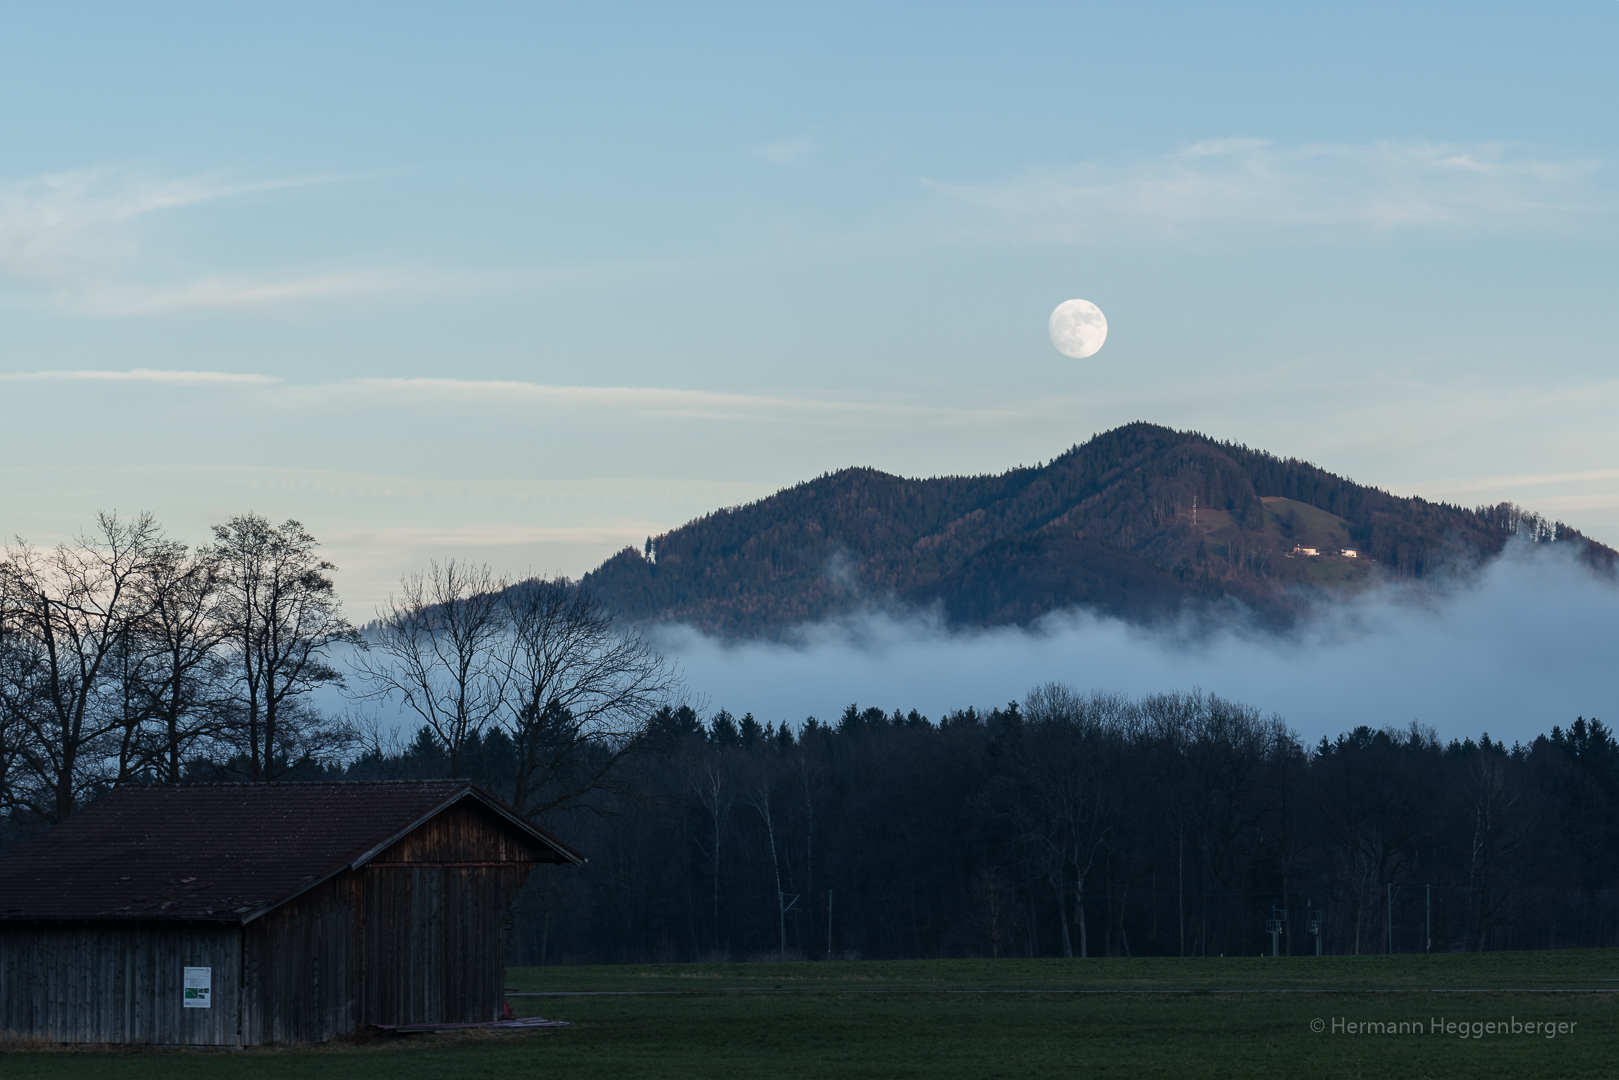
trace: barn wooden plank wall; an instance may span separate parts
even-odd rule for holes
[[[240,966],[240,930],[237,926],[203,923],[155,924],[0,924],[0,1030],[68,1043],[138,1043],[168,1045],[237,1045]],[[184,967],[212,968],[212,1007],[205,1009],[183,1007]]]
[[[357,874],[347,873],[322,884],[247,926],[244,931],[243,1044],[319,1042],[353,1032],[358,1028],[358,985],[360,976],[355,928]]]
[[[358,870],[344,871],[247,924],[105,922],[68,925],[36,922],[0,924],[0,1030],[66,1042],[225,1045],[321,1042],[367,1025],[490,1021],[502,1015],[509,912],[517,892],[539,861],[555,861],[556,854],[470,799],[450,807],[404,836]],[[212,967],[212,1008],[183,1009],[183,968]]]

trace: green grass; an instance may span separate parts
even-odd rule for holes
[[[1306,565],[1306,574],[1311,582],[1326,584],[1343,582],[1366,576],[1365,565],[1342,559],[1326,557],[1308,559]]]
[[[1619,986],[1619,951],[1426,956],[1200,960],[966,961],[633,966],[510,970],[512,990],[557,996],[512,998],[520,1013],[567,1019],[572,1027],[550,1034],[436,1036],[302,1049],[235,1052],[95,1051],[12,1053],[0,1058],[0,1076],[228,1080],[235,1077],[385,1078],[468,1077],[919,1077],[1612,1077],[1619,1059],[1619,1013],[1613,993],[1568,992]],[[1332,1020],[1427,1023],[1440,1015],[1455,1021],[1548,1021],[1576,1025],[1560,1037],[1351,1034],[1331,1031]]]
[[[655,991],[724,992],[730,988],[755,991],[885,992],[892,991],[1183,991],[1298,991],[1512,989],[1619,989],[1619,950],[1571,950],[1550,952],[1368,956],[1090,959],[1081,961],[1055,959],[957,960],[810,963],[634,965],[508,969],[508,991],[559,993],[574,991]]]
[[[1331,549],[1336,553],[1337,548],[1349,545],[1349,528],[1346,520],[1306,503],[1279,497],[1267,497],[1262,500],[1265,507],[1267,525],[1280,530],[1284,516],[1291,509],[1296,515],[1303,532],[1293,538],[1308,546],[1319,546]]]

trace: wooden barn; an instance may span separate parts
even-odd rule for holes
[[[232,1046],[322,1041],[372,1025],[495,1021],[504,1008],[504,964],[511,904],[537,863],[582,865],[582,857],[483,790],[462,781],[130,787],[120,788],[0,861],[0,1031],[61,1042]]]

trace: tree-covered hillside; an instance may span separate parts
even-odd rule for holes
[[[1470,510],[1363,486],[1303,462],[1146,423],[1136,423],[1099,435],[1046,464],[992,476],[909,479],[855,467],[808,481],[746,506],[719,510],[610,559],[583,580],[588,588],[633,619],[687,622],[709,631],[737,635],[767,634],[876,603],[940,604],[948,620],[959,625],[1022,623],[1063,607],[1081,606],[1136,619],[1151,619],[1193,603],[1232,598],[1273,617],[1287,614],[1309,597],[1362,584],[1377,574],[1418,579],[1442,567],[1468,568],[1497,555],[1511,535],[1576,544],[1592,562],[1611,568],[1617,553],[1574,530],[1506,504]]]

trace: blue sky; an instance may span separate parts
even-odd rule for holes
[[[184,539],[243,509],[304,520],[338,564],[351,613],[364,618],[402,573],[449,554],[510,570],[581,572],[626,543],[828,470],[859,463],[913,475],[994,471],[1043,460],[1117,423],[1148,419],[1307,458],[1366,483],[1466,504],[1514,499],[1619,544],[1616,216],[1616,3],[1561,6],[808,5],[788,8],[493,5],[7,6],[0,76],[0,393],[7,435],[0,467],[0,532],[50,544],[89,524],[98,509],[150,510]],[[1090,298],[1109,315],[1110,339],[1094,358],[1068,361],[1045,340],[1046,314],[1068,297]]]

